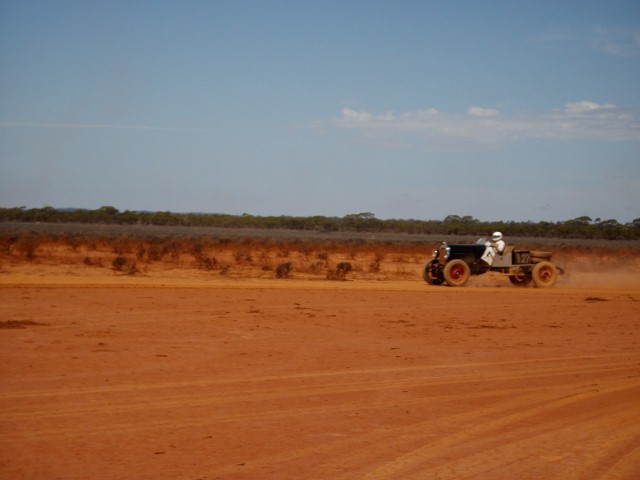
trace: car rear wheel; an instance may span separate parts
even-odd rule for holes
[[[558,272],[555,266],[551,262],[547,261],[541,261],[535,265],[533,269],[532,274],[533,281],[536,287],[541,288],[547,288],[551,287],[555,284],[558,277]]]
[[[450,286],[464,286],[469,279],[471,273],[469,266],[465,261],[458,259],[449,262],[445,265],[443,273],[446,283]]]
[[[437,260],[429,260],[425,265],[423,269],[423,277],[426,282],[431,285],[441,285],[444,281],[441,270],[437,266]]]

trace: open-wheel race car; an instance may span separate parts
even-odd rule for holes
[[[479,275],[491,272],[501,275],[507,276],[513,285],[523,287],[533,283],[536,287],[543,288],[552,287],[556,282],[559,274],[564,273],[563,269],[551,263],[552,253],[545,251],[517,250],[508,245],[501,254],[489,251],[492,247],[483,238],[474,244],[448,244],[444,241],[441,246],[434,251],[433,256],[425,265],[422,272],[424,280],[431,285],[465,286],[471,275]]]

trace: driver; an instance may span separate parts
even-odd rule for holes
[[[501,232],[497,231],[492,234],[492,239],[491,246],[495,249],[498,254],[502,254],[504,252],[505,246],[506,245],[504,240],[503,239],[503,235]]]
[[[500,255],[504,252],[506,244],[504,242],[502,233],[498,231],[492,233],[491,242],[486,242],[485,245],[486,246],[485,251],[481,258],[484,261],[490,266],[492,265],[496,254],[500,254]]]

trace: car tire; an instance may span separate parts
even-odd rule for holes
[[[436,264],[438,260],[429,260],[425,265],[422,272],[424,280],[430,285],[441,285],[444,281],[441,270],[434,268],[434,264]]]
[[[471,273],[469,265],[463,260],[455,259],[446,264],[443,271],[444,278],[447,284],[452,287],[457,287],[464,286],[469,279]]]
[[[547,261],[541,261],[534,266],[532,271],[532,275],[533,281],[536,287],[541,288],[547,288],[551,287],[556,283],[558,276],[558,271],[556,267],[551,262]]]

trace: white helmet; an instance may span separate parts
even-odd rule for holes
[[[497,241],[502,240],[503,236],[501,232],[497,231],[492,234],[492,241],[496,242]]]

